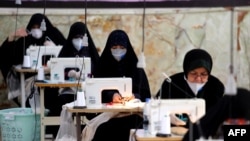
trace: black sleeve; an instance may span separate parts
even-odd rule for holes
[[[66,39],[62,33],[56,28],[54,28],[53,31],[50,32],[50,35],[48,35],[51,40],[57,45],[64,45],[66,41]]]
[[[151,97],[151,93],[149,84],[148,79],[144,70],[144,69],[139,68],[137,71],[137,75],[133,79],[133,89],[132,91],[136,99],[137,98],[141,100],[141,101],[145,102],[146,97],[147,98],[150,98]]]
[[[22,63],[23,52],[22,49],[23,49],[22,46],[18,46],[20,45],[22,41],[20,40],[15,41],[11,42],[8,42],[8,37],[3,43],[0,48],[0,68],[3,76],[6,81],[6,79],[7,75],[10,70],[14,64],[15,65]],[[6,60],[7,58],[7,62]]]
[[[156,94],[157,99],[159,97],[161,97],[163,99],[169,98],[171,96],[168,96],[169,92],[169,83],[168,82],[164,80],[162,83],[161,87],[160,88]]]

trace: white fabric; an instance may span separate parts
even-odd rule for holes
[[[136,141],[135,134],[136,131],[132,132],[130,132],[129,141]]]
[[[104,112],[88,122],[82,132],[82,141],[91,141],[93,139],[95,132],[98,127],[98,126],[107,121],[113,117],[114,117],[120,113],[116,112]]]

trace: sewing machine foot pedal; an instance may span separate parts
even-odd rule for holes
[[[83,109],[88,107],[86,106],[75,106],[72,108],[77,109]]]
[[[172,135],[170,134],[158,133],[155,135],[158,137],[170,137]]]

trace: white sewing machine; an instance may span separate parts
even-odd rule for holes
[[[63,82],[68,81],[70,80],[65,80],[65,69],[70,68],[76,68],[81,71],[82,76],[81,77],[82,79],[87,77],[87,76],[91,74],[91,58],[89,57],[75,57],[73,58],[51,58],[48,63],[49,69],[50,67],[50,78],[51,82]]]
[[[101,94],[103,90],[107,90],[114,89],[119,90],[120,93],[123,97],[132,96],[132,79],[130,78],[126,78],[120,77],[122,78],[90,78],[86,79],[86,81],[82,83],[82,89],[83,87],[85,91],[86,101],[86,106],[89,107],[101,107],[102,105]]]
[[[149,133],[155,135],[161,127],[160,126],[162,117],[165,115],[166,111],[167,111],[171,114],[179,114],[186,113],[189,117],[192,122],[194,122],[196,121],[204,115],[205,115],[205,100],[196,98],[197,99],[173,99],[155,100],[151,100],[150,104],[151,104],[150,108],[149,119]]]
[[[62,47],[63,46],[35,46],[31,45],[33,46],[28,46],[30,47],[26,49],[26,53],[29,57],[30,55],[31,64],[31,68],[36,69],[37,69],[43,66],[44,64],[46,65],[48,64],[46,64],[49,59],[53,57],[57,57]]]

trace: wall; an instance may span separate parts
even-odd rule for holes
[[[237,78],[237,85],[241,87],[250,88],[250,74],[249,59],[250,55],[249,46],[249,33],[250,29],[248,26],[250,22],[250,17],[249,13],[250,7],[235,7],[233,17],[230,9],[222,8],[176,8],[146,9],[145,25],[144,53],[146,57],[146,71],[150,84],[152,95],[157,92],[163,80],[162,72],[171,75],[182,70],[182,63],[185,53],[192,48],[202,48],[208,51],[213,56],[213,66],[212,73],[219,78],[225,85],[229,71],[231,48],[233,51],[233,58],[234,72]],[[105,45],[108,34],[114,29],[119,28],[125,30],[128,34],[138,56],[142,50],[143,40],[142,29],[143,9],[87,9],[87,24],[93,39],[101,54],[102,50]],[[43,13],[43,9],[8,9],[2,8],[0,11],[0,42],[3,42],[9,33],[14,31],[17,23],[17,28],[25,27],[30,17],[34,13],[39,12]],[[49,18],[63,33],[67,37],[69,28],[72,23],[76,21],[85,21],[85,9],[46,9],[46,14]],[[6,91],[2,87],[1,95],[5,95]],[[18,16],[15,15],[18,11]],[[231,24],[233,20],[233,27]]]

